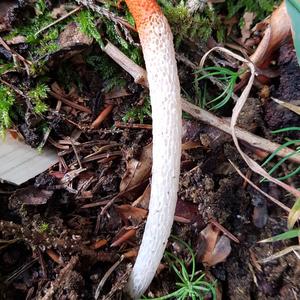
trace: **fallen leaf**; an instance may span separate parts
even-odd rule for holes
[[[150,176],[152,163],[152,144],[149,144],[143,148],[141,155],[139,160],[134,159],[134,158],[128,161],[127,164],[127,168],[125,173],[120,184],[120,192],[122,192],[142,182]]]
[[[127,221],[129,220],[133,221],[134,225],[136,225],[142,222],[146,217],[148,213],[147,210],[129,205],[128,204],[124,204],[116,207],[117,212],[118,212],[123,220],[123,221]]]
[[[231,252],[230,240],[227,236],[223,235],[219,237],[220,232],[218,228],[209,223],[201,232],[202,237],[204,238],[206,243],[205,247],[202,247],[204,250],[201,261],[205,264],[209,266],[213,266],[221,262],[225,261],[228,256]]]
[[[61,5],[53,9],[51,13],[51,17],[54,19],[56,19],[65,15],[68,13],[66,9],[66,6],[63,4],[61,4]]]
[[[93,41],[93,39],[87,36],[79,29],[78,25],[74,22],[72,22],[65,27],[64,31],[60,34],[59,39],[59,44],[61,48],[66,48],[73,47],[79,45],[91,45]]]
[[[255,13],[251,12],[245,12],[243,17],[244,21],[244,25],[241,30],[242,37],[241,40],[242,44],[244,44],[246,40],[250,37],[251,33],[250,29],[254,20],[256,16]]]
[[[145,209],[148,209],[149,204],[150,200],[151,188],[150,184],[148,184],[142,195],[136,200],[132,203],[132,206],[138,206]]]

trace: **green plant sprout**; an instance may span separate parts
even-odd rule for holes
[[[215,288],[216,282],[210,283],[205,280],[205,274],[200,271],[196,271],[195,255],[191,247],[185,242],[181,240],[176,237],[172,236],[172,238],[182,244],[188,251],[191,257],[188,262],[183,261],[171,253],[166,251],[164,256],[173,270],[181,282],[175,282],[178,289],[171,293],[167,295],[161,297],[155,298],[142,298],[145,299],[152,299],[159,300],[170,299],[185,300],[189,299],[196,300],[204,300],[207,295],[211,295],[214,300],[216,300],[216,290]],[[187,265],[191,265],[191,273],[187,269]]]
[[[296,229],[290,230],[286,232],[285,232],[269,238],[259,241],[259,243],[264,243],[280,241],[288,239],[291,239],[300,236],[300,228]]]
[[[35,88],[34,88],[28,92],[28,95],[31,101],[33,102],[34,106],[34,112],[38,114],[41,114],[48,110],[48,106],[42,101],[48,97],[47,93],[51,90],[50,89],[46,84],[42,83],[38,83]]]
[[[11,119],[10,117],[11,109],[15,101],[15,97],[13,92],[7,87],[3,85],[0,84],[0,135],[2,139],[4,139],[6,130],[7,129],[11,126]]]
[[[129,110],[122,119],[124,123],[125,122],[132,121],[130,122],[138,121],[142,124],[144,123],[144,119],[147,117],[151,117],[151,108],[150,101],[149,97],[147,97],[144,102],[143,105],[139,106],[136,106]]]
[[[219,109],[225,105],[230,99],[233,93],[236,82],[239,77],[243,71],[236,72],[224,67],[212,66],[214,67],[210,67],[204,68],[195,72],[196,75],[204,71],[205,74],[201,76],[196,78],[195,81],[198,82],[209,77],[213,76],[219,81],[224,83],[226,87],[220,95],[209,101],[203,100],[201,104],[203,108],[206,108],[214,111]]]
[[[46,230],[47,232],[49,228],[49,224],[45,222],[42,222],[39,226],[38,230],[39,234],[40,232],[41,234],[46,232]]]
[[[265,161],[262,165],[262,167],[266,166],[276,155],[279,151],[286,147],[293,145],[299,145],[300,141],[299,139],[295,140],[290,140],[286,142],[276,149]],[[271,175],[289,158],[300,153],[300,146],[297,146],[295,150],[289,154],[279,160],[268,172]],[[281,133],[291,131],[299,131],[300,127],[286,127],[270,132],[273,134]],[[300,166],[294,170],[286,175],[276,178],[279,180],[285,180],[292,177],[300,172]],[[261,182],[268,180],[266,178],[261,178]]]

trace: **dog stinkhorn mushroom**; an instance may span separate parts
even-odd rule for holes
[[[181,146],[181,111],[180,88],[172,34],[166,18],[155,0],[125,0],[135,20],[141,43],[146,67],[152,108],[153,130],[153,156],[152,175],[151,194],[149,206],[149,212],[142,241],[136,261],[129,279],[127,290],[131,297],[136,299],[147,289],[151,282],[162,258],[170,233],[173,222],[176,204],[180,168]]]

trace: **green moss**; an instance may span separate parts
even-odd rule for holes
[[[55,52],[59,49],[59,45],[56,43],[60,33],[68,22],[67,19],[52,26],[47,30],[38,35],[36,34],[40,29],[44,28],[50,24],[54,21],[50,13],[44,5],[44,1],[39,1],[36,5],[36,14],[33,18],[28,19],[21,25],[17,27],[5,37],[6,41],[18,35],[25,36],[26,42],[29,46],[29,57],[31,60],[35,60],[45,55]]]
[[[145,118],[151,118],[151,110],[150,99],[151,98],[147,97],[144,102],[143,105],[139,106],[136,106],[129,110],[122,119],[124,122],[128,122],[128,121],[132,122],[139,121],[142,125],[144,122]]]
[[[11,109],[15,101],[15,97],[13,92],[7,87],[3,85],[0,84],[0,135],[3,139],[5,136],[5,132],[11,125],[11,116],[10,118],[11,113]]]
[[[34,112],[38,114],[41,114],[48,110],[48,106],[42,101],[48,97],[48,94],[47,94],[50,90],[50,89],[46,84],[42,83],[38,83],[35,88],[31,89],[28,93],[28,95],[30,99],[34,105]]]
[[[90,37],[96,40],[96,41],[102,49],[104,46],[101,36],[96,26],[96,19],[94,13],[88,10],[82,10],[79,14],[75,19],[75,20],[79,25],[80,30],[85,34]]]
[[[171,1],[163,0],[159,1],[163,8],[164,13],[169,21],[175,40],[175,47],[178,48],[184,39],[204,40],[206,41],[215,31],[218,41],[222,41],[224,37],[224,26],[221,26],[221,22],[219,18],[213,10],[206,9],[204,12],[198,13],[191,15],[188,10],[183,1],[176,1],[180,3],[173,5]]]

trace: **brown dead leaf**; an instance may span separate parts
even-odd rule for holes
[[[254,20],[256,16],[254,12],[245,12],[244,16],[243,17],[244,21],[244,25],[242,29],[241,30],[242,37],[241,40],[242,44],[244,44],[246,40],[250,37],[251,33],[250,29]]]
[[[143,148],[139,161],[133,158],[127,162],[127,168],[125,173],[120,184],[120,192],[122,192],[132,187],[137,185],[142,182],[150,176],[151,169],[152,163],[152,144],[149,144]]]
[[[87,36],[79,29],[78,25],[74,22],[72,22],[65,27],[64,31],[60,34],[59,39],[59,44],[61,48],[66,48],[73,47],[79,45],[91,45],[93,41],[93,39]]]
[[[138,248],[135,248],[131,249],[125,253],[123,254],[125,258],[129,258],[128,259],[136,257],[138,253]]]
[[[126,222],[129,220],[130,220],[136,225],[142,222],[146,217],[148,212],[145,209],[136,207],[126,204],[115,207],[118,213],[119,213],[123,221]]]
[[[189,220],[189,222],[193,222],[197,221],[198,222],[202,222],[201,218],[199,218],[198,209],[198,205],[185,201],[178,199],[176,206],[175,214],[178,221],[178,218],[183,218],[181,219]]]
[[[219,230],[211,224],[209,224],[201,231],[201,235],[204,237],[206,244],[204,252],[202,256],[202,261],[206,263],[209,263],[211,260],[211,255],[216,244],[217,243],[217,239],[219,234]]]
[[[148,184],[142,195],[136,200],[132,203],[132,206],[138,206],[145,209],[148,209],[149,204],[150,200],[151,188],[150,184]]]
[[[63,4],[61,4],[61,5],[53,9],[51,13],[51,17],[54,19],[56,19],[65,15],[68,13],[66,9],[66,6]]]
[[[224,261],[225,261],[228,256],[231,252],[231,248],[230,241],[228,237],[224,235],[222,235],[218,241],[212,253],[211,254],[211,258],[209,262],[209,265],[212,266]]]
[[[208,224],[205,229],[202,230],[201,233],[206,242],[206,246],[204,249],[204,253],[203,253],[201,261],[206,264],[206,265],[211,266],[215,265],[226,260],[231,251],[231,247],[229,238],[227,236],[223,235],[219,238],[220,230],[211,224]]]

